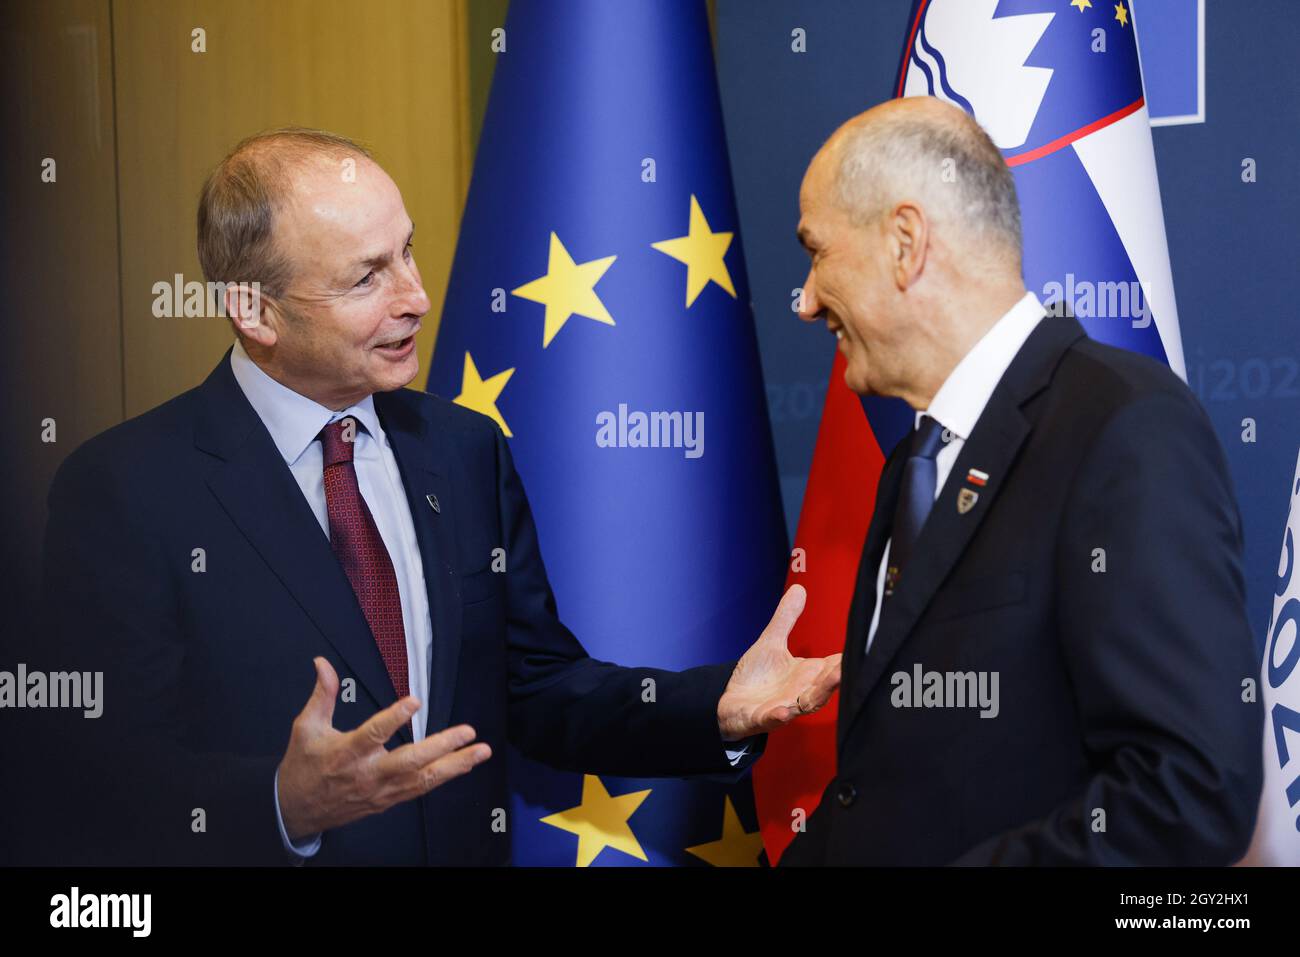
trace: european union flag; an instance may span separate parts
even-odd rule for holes
[[[676,669],[738,657],[763,629],[781,593],[786,549],[775,464],[740,244],[706,12],[700,0],[514,0],[510,7],[442,318],[428,389],[492,417],[504,430],[527,489],[561,616],[594,658]],[[509,821],[517,864],[757,863],[761,852],[748,780],[734,786],[680,780],[631,780],[560,773],[511,755],[515,799]]]

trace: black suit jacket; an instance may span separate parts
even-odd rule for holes
[[[314,686],[313,655],[327,657],[343,681],[355,678],[355,700],[336,703],[335,728],[354,729],[396,697],[354,593],[297,483],[234,378],[227,355],[202,385],[87,442],[64,462],[52,485],[45,557],[45,602],[65,667],[105,671],[104,714],[98,719],[66,718],[55,746],[70,769],[71,806],[60,816],[65,858],[78,861],[287,863],[275,819],[273,777],[292,725]],[[485,765],[419,799],[327,832],[314,863],[493,864],[509,860],[509,828],[493,827],[495,809],[507,809],[507,739],[532,757],[564,769],[628,776],[733,775],[717,728],[716,707],[733,665],[723,664],[674,673],[594,661],[559,620],[526,497],[500,429],[487,418],[425,393],[401,390],[374,396],[375,408],[395,452],[414,519],[433,625],[428,732],[468,722],[495,753]],[[493,549],[504,548],[507,572],[492,571]],[[645,677],[657,683],[655,703],[641,700]],[[412,740],[408,726],[389,745]]]
[[[1240,521],[1222,451],[1199,404],[1183,383],[1161,363],[1089,340],[1075,319],[1048,317],[1031,334],[1000,381],[936,500],[893,597],[885,603],[870,652],[863,654],[874,607],[876,572],[890,531],[909,442],[901,442],[883,469],[849,619],[837,729],[838,769],[814,814],[783,857],[782,864],[1228,864],[1243,854],[1251,836],[1262,779],[1261,709],[1242,688],[1259,670],[1244,606]],[[918,663],[924,672],[998,674],[999,711],[983,718],[978,707],[898,707]],[[979,495],[964,515],[956,506],[963,487]],[[971,467],[990,475],[984,488],[967,481]]]

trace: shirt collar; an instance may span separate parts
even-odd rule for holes
[[[935,395],[927,409],[915,413],[915,425],[919,426],[921,415],[929,415],[957,438],[964,441],[968,438],[997,385],[1025,341],[1044,316],[1045,310],[1034,293],[1029,291],[983,335],[954,368]]]
[[[238,340],[231,350],[230,365],[237,383],[267,429],[285,462],[292,467],[316,438],[325,425],[347,416],[354,416],[374,440],[382,441],[384,435],[374,409],[373,395],[366,396],[361,402],[336,412],[290,389],[270,376],[250,358]]]

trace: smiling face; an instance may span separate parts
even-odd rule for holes
[[[813,158],[801,187],[799,237],[812,259],[798,313],[805,322],[824,319],[846,361],[845,382],[853,392],[898,397],[922,411],[975,343],[1026,294],[1021,273],[1019,214],[1013,178],[999,151],[974,119],[956,107],[929,96],[889,100],[853,118],[837,129]],[[944,176],[949,166],[961,172],[951,178]]]
[[[413,225],[396,184],[378,165],[363,157],[355,157],[355,176],[343,176],[345,167],[338,159],[312,155],[295,170],[290,197],[275,219],[275,242],[292,263],[291,277],[282,297],[264,302],[262,323],[245,334],[252,343],[250,353],[276,380],[332,409],[342,409],[375,392],[391,391],[411,383],[420,369],[413,339],[430,307],[412,251]]]
[[[838,337],[838,348],[846,360],[845,383],[857,394],[890,394],[897,377],[897,361],[905,328],[898,311],[899,299],[888,218],[883,216],[877,221],[858,225],[832,198],[834,146],[823,149],[812,161],[801,186],[798,237],[812,260],[804,285],[799,317],[809,323],[824,319],[828,329]]]

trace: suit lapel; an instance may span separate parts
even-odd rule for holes
[[[875,499],[875,506],[864,544],[848,618],[847,637],[842,665],[841,706],[837,724],[841,740],[846,729],[848,706],[860,684],[862,663],[868,631],[875,607],[876,580],[880,561],[891,530],[892,519],[901,489],[901,480],[910,438],[905,437],[894,450],[883,468]]]
[[[460,597],[460,576],[454,536],[455,506],[445,474],[436,466],[436,436],[428,423],[400,391],[393,393],[375,393],[374,404],[398,464],[418,540],[429,603],[433,639],[430,657],[428,733],[435,733],[448,725],[454,695],[462,632],[462,607]],[[436,512],[429,497],[438,503]]]
[[[311,508],[260,419],[242,393],[229,366],[229,352],[199,390],[205,399],[195,433],[196,446],[222,460],[207,476],[207,484],[233,522],[328,641],[378,709],[394,704],[396,696],[381,655],[349,582]],[[398,731],[404,742],[412,740],[409,725]]]
[[[917,539],[910,565],[905,569],[892,598],[883,606],[877,631],[864,664],[851,706],[856,713],[966,547],[985,516],[1030,428],[1014,406],[1004,407],[991,401],[959,456]],[[965,486],[966,470],[975,467],[989,474],[988,484],[978,490],[978,501],[964,514],[959,513],[956,504],[959,489]]]
[[[1067,349],[1086,333],[1074,318],[1068,317],[1043,319],[1019,351],[995,389],[957,459],[919,535],[911,560],[890,600],[884,605],[871,647],[853,677],[852,689],[842,697],[841,744],[851,723],[972,539],[1004,483],[1031,428],[1021,406],[1045,387]],[[898,456],[893,496],[887,516],[878,513],[887,503],[881,500],[872,523],[872,535],[882,534],[871,569],[860,571],[854,606],[862,605],[869,616],[874,605],[874,578],[896,503],[904,456]],[[850,631],[849,644],[865,642],[869,617],[851,615],[850,621],[861,633]],[[959,492],[968,487],[979,495],[973,506],[963,513],[957,507]],[[968,486],[967,474],[974,467],[990,476],[983,487]]]

